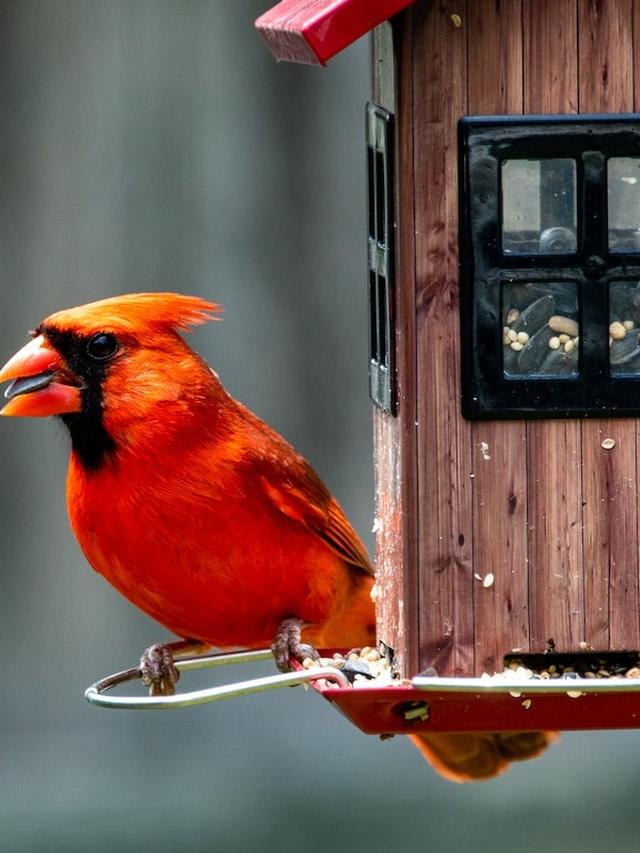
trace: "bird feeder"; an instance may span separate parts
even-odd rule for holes
[[[637,667],[640,644],[640,504],[638,490],[640,390],[640,114],[635,78],[640,74],[640,0],[513,0],[425,0],[372,3],[365,0],[285,0],[256,22],[277,58],[320,64],[372,27],[372,101],[366,111],[369,216],[368,261],[370,387],[374,408],[378,637],[395,651],[398,685],[354,687],[325,672],[313,680],[322,694],[365,731],[386,733],[640,727],[640,680],[625,675]],[[547,672],[547,678],[499,680],[505,665]]]

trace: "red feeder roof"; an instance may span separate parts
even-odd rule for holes
[[[414,0],[284,0],[259,17],[255,24],[276,59],[307,64],[324,64],[336,54],[379,24],[411,4]]]

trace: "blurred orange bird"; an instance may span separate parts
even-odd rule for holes
[[[174,691],[173,652],[213,646],[259,648],[272,643],[277,665],[286,670],[290,658],[309,655],[308,646],[346,648],[375,643],[375,614],[370,594],[374,573],[364,546],[339,505],[304,458],[264,422],[229,395],[213,370],[188,346],[179,333],[215,318],[221,308],[203,299],[172,293],[140,293],[115,297],[54,313],[40,324],[29,342],[0,370],[0,382],[11,380],[2,416],[60,416],[71,437],[71,450],[67,481],[67,506],[71,527],[89,563],[131,602],[183,639],[180,643],[152,646],[140,662],[153,693]],[[428,734],[411,737],[437,771],[456,782],[487,778],[504,770],[512,760],[531,757],[542,751],[552,736],[548,732],[495,735]]]

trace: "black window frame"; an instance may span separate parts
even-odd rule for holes
[[[393,144],[394,118],[392,113],[370,101],[366,107],[368,231],[367,251],[368,265],[369,343],[369,390],[372,401],[384,411],[393,415],[397,413],[396,396],[394,257],[395,230],[394,225],[394,157]]]
[[[553,418],[640,415],[640,376],[612,376],[609,361],[609,287],[611,282],[640,282],[640,246],[637,251],[614,251],[609,248],[607,181],[607,160],[612,157],[640,157],[640,115],[636,114],[609,115],[463,117],[459,123],[459,190],[462,413],[469,420],[512,418]],[[503,282],[541,283],[575,281],[578,290],[579,338],[579,374],[574,377],[506,377],[503,368],[503,328],[501,304]],[[533,159],[570,158],[576,160],[577,251],[565,254],[518,254],[502,252],[501,193],[501,163],[507,159]]]

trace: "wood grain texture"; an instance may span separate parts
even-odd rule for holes
[[[584,608],[582,532],[581,427],[577,420],[530,422],[527,427],[529,555],[530,637],[533,650],[541,650],[548,639],[553,639],[559,649],[574,649],[584,637]],[[524,67],[524,108],[526,113],[572,113],[578,108],[577,12],[575,0],[523,0],[525,34]]]
[[[517,114],[523,111],[523,28],[521,0],[498,3],[493,0],[474,0],[468,4],[467,16],[468,70],[468,114]]]
[[[526,424],[518,420],[472,423],[473,481],[473,574],[483,577],[490,572],[495,578],[493,585],[486,588],[476,578],[474,602],[475,664],[477,673],[501,670],[503,654],[513,648],[529,648],[527,549],[527,505]],[[498,4],[491,0],[477,0],[468,6],[468,113],[473,114],[518,114],[523,108],[523,31],[521,0]]]
[[[418,671],[417,515],[416,468],[415,306],[413,143],[411,124],[413,116],[411,14],[409,10],[395,21],[393,30],[389,23],[382,24],[374,31],[372,77],[374,101],[395,114],[396,128],[396,174],[404,176],[402,181],[396,181],[396,276],[395,280],[396,348],[398,410],[396,418],[374,408],[374,431],[376,499],[376,559],[379,596],[376,604],[378,629],[378,637],[394,649],[399,670],[407,676]],[[402,86],[396,88],[396,68],[400,71]]]
[[[597,648],[637,648],[640,644],[638,562],[637,425],[631,420],[602,420],[582,423],[584,564],[585,582],[585,639]],[[580,113],[631,112],[634,108],[633,69],[634,65],[633,28],[633,0],[617,0],[613,3],[603,3],[596,0],[578,0],[579,108]],[[607,437],[615,439],[615,447],[609,450],[603,449],[600,442]]]
[[[574,113],[578,111],[578,67],[576,46],[577,32],[576,0],[523,0],[524,40],[524,112],[541,114]]]
[[[615,0],[609,3],[598,0],[577,0],[578,16],[579,83],[578,104],[580,113],[597,112],[629,112],[633,110],[633,0]]]
[[[474,671],[473,628],[472,521],[470,475],[472,470],[470,425],[461,418],[459,391],[460,386],[458,268],[456,122],[466,111],[466,2],[439,1],[414,6],[414,119],[416,194],[415,204],[418,413],[418,458],[420,658],[421,666],[434,666],[440,674],[467,674]],[[451,15],[459,15],[463,26],[457,26]]]

